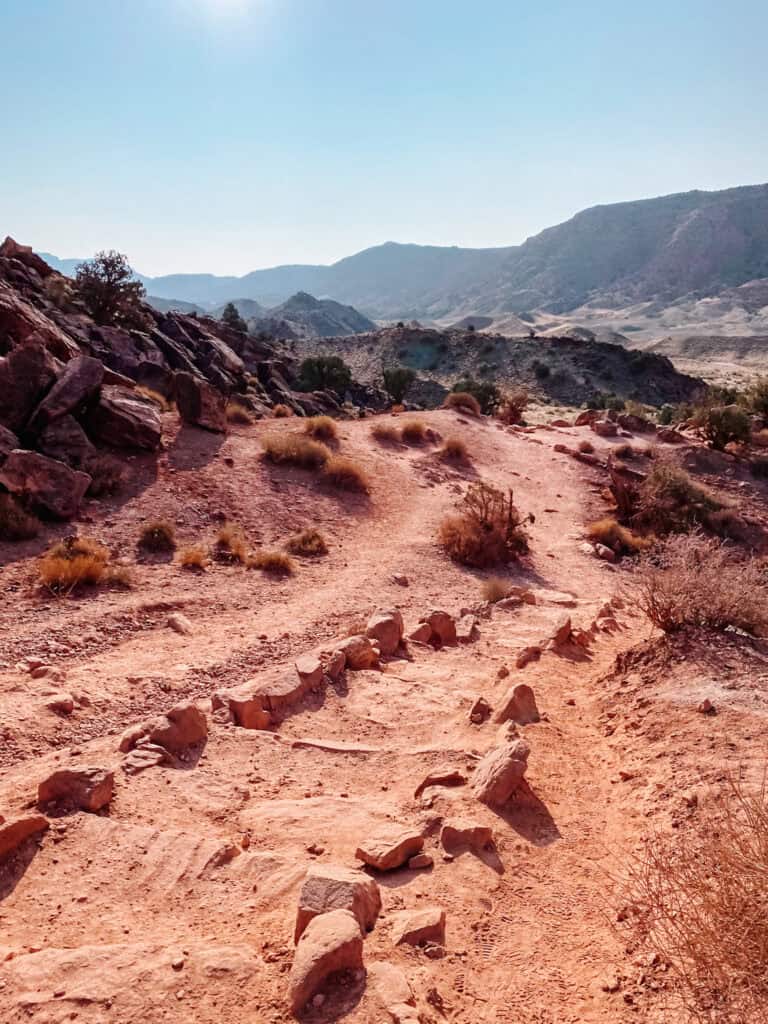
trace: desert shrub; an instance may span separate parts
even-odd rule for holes
[[[384,387],[394,404],[401,404],[408,390],[415,379],[416,375],[412,369],[405,367],[397,367],[383,370],[383,379]]]
[[[80,586],[94,586],[106,581],[109,561],[109,552],[107,548],[91,538],[73,536],[53,545],[38,561],[38,572],[40,583],[52,593],[61,594],[68,594]]]
[[[763,635],[768,628],[768,587],[765,574],[755,559],[738,559],[733,550],[722,541],[707,538],[698,532],[668,538],[642,558],[633,578],[637,602],[652,623],[669,634],[686,627],[702,627],[721,630],[736,628],[751,634]]]
[[[594,453],[594,445],[588,440],[583,440],[578,444],[578,449],[581,453],[588,454]]]
[[[306,358],[301,365],[297,389],[303,391],[330,390],[341,395],[351,386],[352,376],[349,366],[338,356],[319,356]]]
[[[138,281],[133,279],[133,273],[126,256],[115,251],[98,252],[93,260],[81,264],[76,268],[75,287],[78,295],[95,321],[100,324],[117,324],[140,327],[144,325],[144,317],[141,310],[141,302],[145,294],[144,286]]]
[[[671,425],[674,421],[675,411],[673,406],[669,404],[664,404],[659,409],[657,413],[657,421],[659,425],[666,426]]]
[[[523,415],[529,401],[529,394],[527,389],[523,387],[516,387],[504,393],[499,403],[497,411],[498,418],[506,424],[511,425],[520,423],[523,419]]]
[[[768,418],[768,376],[762,376],[757,378],[749,389],[747,390],[746,399],[750,410],[757,415]]]
[[[632,459],[636,453],[634,448],[629,442],[623,442],[615,446],[612,450],[612,454],[619,459]]]
[[[633,555],[649,548],[654,542],[654,538],[641,537],[628,528],[621,525],[614,517],[606,517],[592,523],[587,527],[586,534],[593,543],[599,543],[614,550],[618,554]]]
[[[291,575],[295,568],[293,560],[285,553],[280,551],[258,550],[247,559],[247,567],[257,569],[273,575]]]
[[[513,502],[512,490],[506,495],[501,491],[485,483],[479,482],[470,486],[464,498],[460,513],[448,516],[441,522],[439,530],[439,542],[452,559],[470,566],[482,568],[505,563],[527,551],[528,545],[521,515]]]
[[[480,404],[473,394],[466,392],[451,392],[446,397],[443,404],[445,408],[452,409],[459,412],[475,416],[481,416],[481,410]]]
[[[492,414],[498,406],[500,399],[500,393],[498,387],[490,381],[478,381],[469,376],[458,381],[452,389],[452,393],[469,394],[475,398],[480,407],[480,411],[486,415]]]
[[[176,549],[175,526],[168,520],[152,520],[145,524],[140,533],[138,542],[139,547],[147,551],[158,553],[163,552],[172,552]]]
[[[409,445],[420,445],[425,443],[428,437],[426,424],[420,420],[412,420],[403,424],[401,431],[401,438],[403,442]]]
[[[370,432],[373,438],[380,443],[385,444],[394,444],[400,442],[400,435],[398,429],[393,425],[379,422],[373,425]]]
[[[319,556],[327,554],[328,548],[325,540],[322,534],[316,529],[309,528],[289,538],[286,544],[286,548],[293,554],[306,557],[313,556]]]
[[[768,458],[764,457],[753,458],[750,464],[750,471],[753,476],[760,479],[768,479]]]
[[[695,482],[685,470],[672,461],[658,459],[645,480],[640,484],[638,492],[638,511],[635,519],[658,533],[683,532],[699,526],[707,526],[712,514],[722,509],[725,505],[715,494]]]
[[[495,603],[507,597],[510,591],[510,585],[506,580],[493,576],[483,581],[481,587],[481,593],[484,600],[490,603]]]
[[[247,324],[241,315],[233,302],[228,302],[223,311],[221,317],[221,321],[227,326],[243,334],[247,333]]]
[[[20,541],[35,538],[38,534],[41,527],[40,521],[34,516],[25,511],[17,501],[8,493],[0,492],[0,541]]]
[[[241,528],[235,524],[225,523],[218,531],[213,551],[214,558],[218,561],[229,563],[245,563],[248,556],[248,544]]]
[[[92,497],[100,497],[114,494],[119,491],[125,480],[125,468],[119,460],[109,455],[99,454],[87,459],[82,467],[83,471],[91,476],[91,482],[88,487],[87,494]]]
[[[324,415],[309,418],[305,422],[303,426],[304,433],[318,440],[325,441],[336,441],[338,438],[338,430],[335,422],[331,417]]]
[[[239,425],[253,425],[253,418],[249,410],[243,405],[236,401],[228,401],[226,408],[226,417],[228,422]]]
[[[363,493],[368,494],[371,488],[370,481],[364,470],[352,460],[343,456],[333,455],[326,462],[322,472],[322,478],[330,485],[341,490]]]
[[[180,566],[185,570],[202,572],[206,569],[209,563],[208,555],[203,545],[197,544],[184,549],[180,552],[179,559]]]
[[[631,867],[625,893],[629,911],[626,921],[636,947],[645,947],[670,968],[675,988],[680,991],[690,1019],[706,1024],[766,1024],[768,1020],[768,817],[768,804],[765,785],[750,791],[731,778],[723,795],[703,810],[695,826],[681,833],[651,836]]]
[[[330,451],[324,444],[297,433],[288,434],[267,434],[262,438],[263,457],[272,463],[290,465],[305,469],[317,471],[326,464],[331,455]]]
[[[290,418],[293,414],[293,410],[288,406],[282,403],[276,403],[272,409],[272,414],[274,418]]]
[[[438,457],[444,461],[459,463],[464,463],[469,461],[468,449],[465,443],[462,439],[455,437],[450,437],[446,439],[438,453]]]
[[[723,450],[727,444],[734,442],[749,442],[751,434],[751,425],[749,416],[745,410],[735,405],[717,406],[701,408],[694,415],[694,423],[702,435],[709,443],[712,448]]]

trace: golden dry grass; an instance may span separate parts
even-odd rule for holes
[[[456,463],[468,463],[469,457],[467,446],[462,439],[455,437],[449,437],[444,442],[442,447],[438,452],[438,456],[441,460]]]
[[[200,544],[196,544],[182,550],[179,555],[179,564],[184,570],[201,572],[205,570],[209,564],[209,560],[207,552],[204,546]]]
[[[249,556],[247,563],[248,568],[258,569],[272,575],[291,575],[294,571],[295,565],[292,559],[285,552],[269,550],[257,550]]]
[[[591,454],[595,451],[593,443],[586,439],[579,442],[578,448],[579,452],[586,454]]]
[[[406,444],[411,445],[420,445],[425,443],[428,437],[427,425],[422,420],[410,420],[402,425],[400,433],[402,441]]]
[[[456,411],[478,417],[481,415],[481,408],[479,402],[474,396],[467,392],[452,392],[446,396],[443,404],[445,409],[452,409]]]
[[[370,433],[374,440],[382,444],[396,444],[400,442],[400,435],[397,427],[391,424],[379,422],[372,426]]]
[[[356,463],[348,457],[333,455],[326,461],[322,474],[322,479],[332,486],[341,490],[369,494],[371,489],[371,483],[365,471]]]
[[[481,587],[481,593],[484,601],[491,603],[495,603],[507,597],[510,591],[510,585],[506,580],[493,576],[483,581]]]
[[[330,416],[323,415],[312,417],[306,420],[303,426],[303,433],[320,441],[329,442],[335,442],[338,438],[338,431],[336,423]]]
[[[327,463],[331,456],[330,450],[322,443],[297,433],[274,433],[265,435],[262,440],[263,454],[264,458],[276,464],[290,465],[309,470],[319,470]]]
[[[290,407],[282,403],[278,403],[272,407],[272,415],[276,418],[287,418],[293,416],[293,412]]]
[[[70,593],[80,586],[94,586],[108,581],[109,550],[94,539],[86,537],[71,537],[53,545],[39,560],[37,566],[39,580],[42,586],[54,594],[65,595]]]
[[[170,552],[176,549],[175,528],[172,522],[166,519],[155,519],[145,524],[140,533],[138,543],[140,548],[153,553]]]
[[[244,564],[248,557],[248,545],[242,529],[235,524],[225,523],[218,531],[213,551],[214,557],[217,561],[223,562]]]
[[[438,539],[439,543],[453,560],[472,567],[484,568],[507,563],[529,550],[522,517],[513,502],[512,491],[508,495],[484,483],[480,482],[471,485],[464,499],[461,512],[445,517],[439,526]]]
[[[117,459],[109,455],[97,454],[86,461],[82,468],[84,472],[91,476],[91,482],[88,487],[87,494],[93,497],[100,497],[118,492],[124,482],[126,473],[123,464]]]
[[[173,407],[172,403],[163,395],[159,392],[146,386],[138,385],[135,389],[136,392],[144,396],[158,406],[161,412],[169,412]]]
[[[636,554],[651,547],[654,542],[654,538],[641,536],[621,524],[613,517],[605,517],[590,524],[586,531],[587,537],[594,543],[598,543],[613,550],[618,554]]]
[[[303,531],[289,538],[286,544],[286,548],[294,555],[309,557],[314,557],[327,554],[328,550],[327,544],[324,537],[318,530],[311,528]]]
[[[243,405],[236,401],[232,400],[227,403],[226,410],[226,417],[228,422],[238,425],[252,425],[254,421],[250,411]]]
[[[529,401],[529,393],[526,387],[514,387],[503,395],[498,407],[496,415],[500,421],[508,425],[514,425],[522,422],[524,413]]]

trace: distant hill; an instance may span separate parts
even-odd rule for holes
[[[298,292],[285,302],[269,311],[265,320],[254,319],[248,324],[252,331],[263,330],[277,337],[306,338],[318,338],[357,334],[377,329],[375,323],[354,308],[329,299],[319,300],[305,292]],[[288,331],[271,323],[267,324],[266,320],[287,325]]]
[[[532,314],[556,316],[584,307],[616,310],[640,303],[656,304],[652,314],[674,303],[716,296],[727,290],[731,301],[751,305],[764,289],[745,287],[768,276],[768,184],[712,192],[694,191],[657,198],[593,207],[556,226],[547,229],[518,246],[490,249],[426,246],[388,242],[328,265],[289,265],[254,271],[242,277],[220,277],[209,274],[180,274],[142,279],[151,295],[215,308],[235,297],[252,299],[265,306],[277,306],[299,291],[353,305],[371,318],[457,321],[469,317],[490,317],[495,321],[523,314],[524,322],[535,319]],[[78,260],[61,260],[42,254],[57,269],[70,274]]]

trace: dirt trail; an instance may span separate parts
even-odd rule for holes
[[[608,925],[614,899],[610,877],[618,853],[632,848],[645,825],[619,793],[623,752],[605,727],[605,677],[617,655],[648,632],[628,608],[619,612],[617,630],[601,632],[590,650],[549,651],[523,671],[513,668],[517,650],[547,637],[564,611],[585,628],[619,585],[621,573],[579,551],[580,525],[600,504],[591,470],[551,450],[562,431],[524,435],[441,411],[427,417],[434,430],[463,436],[473,456],[469,470],[449,470],[435,458],[433,447],[387,450],[371,441],[368,422],[342,424],[341,449],[363,464],[374,481],[370,503],[324,494],[305,473],[267,468],[258,458],[258,437],[267,429],[296,429],[293,423],[263,425],[231,436],[213,455],[174,447],[176,466],[164,461],[155,478],[123,504],[93,506],[83,527],[131,558],[138,526],[153,515],[172,515],[184,542],[212,535],[223,516],[241,522],[250,535],[271,545],[299,527],[318,524],[331,544],[329,557],[302,561],[293,579],[277,583],[238,567],[213,566],[203,577],[191,578],[169,563],[137,564],[135,589],[71,601],[42,600],[30,585],[31,565],[20,559],[5,565],[1,582],[15,604],[2,612],[0,811],[17,813],[50,767],[77,761],[117,766],[116,736],[129,724],[190,694],[205,706],[213,688],[237,684],[345,633],[377,607],[399,606],[409,627],[431,606],[454,612],[478,604],[481,577],[449,562],[433,542],[438,522],[474,477],[513,488],[520,509],[533,513],[530,562],[510,574],[536,591],[537,604],[494,610],[472,644],[435,652],[417,647],[377,672],[355,672],[304,701],[273,734],[214,723],[200,761],[186,771],[160,767],[130,777],[117,770],[116,793],[107,816],[79,814],[57,820],[39,852],[31,851],[0,886],[0,1007],[7,1022],[195,1021],[222,1024],[290,1020],[284,1003],[297,893],[307,867],[317,861],[353,865],[356,845],[380,826],[397,822],[422,826],[435,867],[380,876],[384,910],[365,944],[365,963],[380,959],[399,964],[410,981],[423,1022],[561,1024],[658,1018],[642,990],[610,981],[639,974]],[[431,768],[450,763],[470,773],[477,757],[497,743],[498,724],[472,725],[468,712],[479,695],[497,709],[510,685],[523,680],[533,686],[543,721],[520,728],[531,748],[527,790],[500,815],[472,799],[466,787],[430,789],[418,800],[413,791]],[[393,913],[422,905],[440,905],[447,913],[446,957],[435,961],[390,939]],[[361,981],[309,1012],[309,1020],[373,1024],[390,1018]],[[493,827],[496,852],[444,859],[438,841],[440,823],[458,815]],[[69,717],[60,717],[43,706],[52,689],[65,689],[88,700]],[[15,665],[22,656],[38,656],[64,677],[33,679]],[[182,637],[165,624],[172,608],[183,608],[195,631]],[[407,588],[392,581],[395,572],[408,575]]]

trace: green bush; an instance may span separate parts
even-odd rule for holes
[[[702,434],[713,448],[721,450],[725,448],[727,444],[734,442],[749,442],[751,435],[751,425],[749,416],[745,410],[735,405],[701,408],[695,415],[695,422]]]
[[[319,356],[306,358],[301,364],[299,381],[297,386],[299,390],[306,392],[320,390],[330,390],[342,396],[349,387],[352,380],[351,370],[339,356]]]
[[[405,367],[397,367],[383,370],[383,377],[384,387],[394,404],[401,404],[408,390],[415,379],[416,375],[412,369]]]
[[[497,407],[501,397],[500,391],[496,385],[489,381],[480,382],[469,376],[456,382],[451,391],[457,393],[466,393],[472,395],[478,402],[483,414],[490,415]]]

